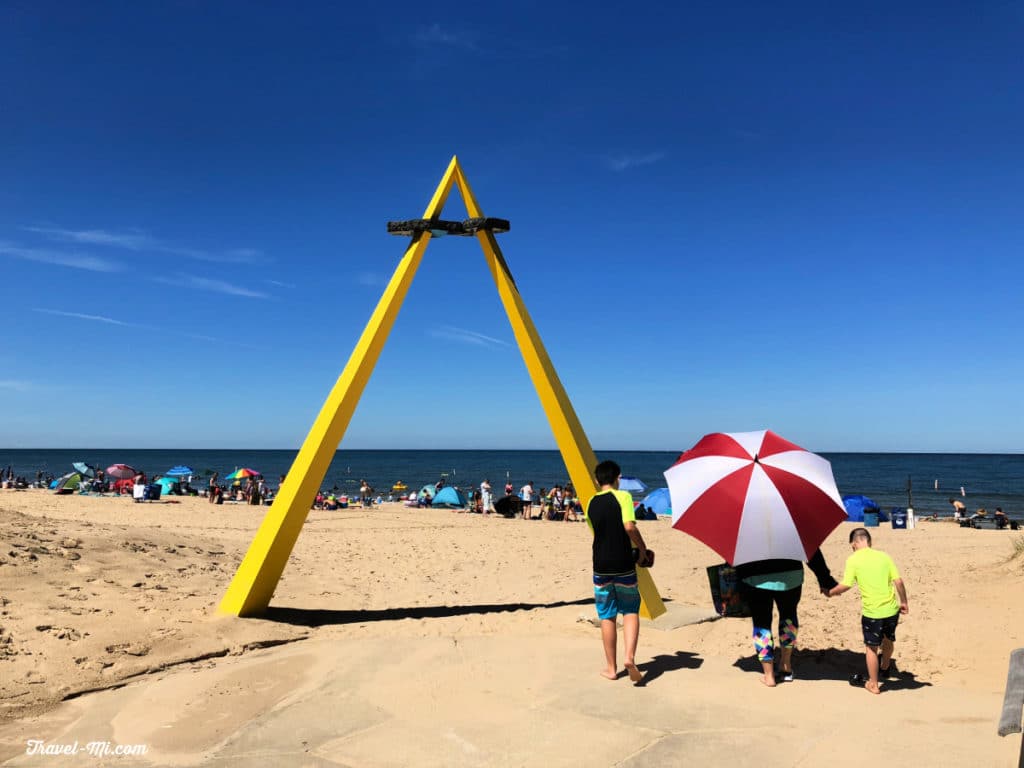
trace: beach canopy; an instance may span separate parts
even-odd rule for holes
[[[878,512],[880,522],[886,522],[889,518],[888,513],[884,512],[880,509],[878,504],[867,496],[855,494],[851,494],[842,496],[842,500],[847,513],[847,522],[852,522],[863,523],[865,510]]]
[[[433,498],[431,505],[435,507],[464,508],[467,504],[467,500],[464,494],[459,490],[452,486],[445,486],[440,489]]]
[[[193,469],[185,465],[177,465],[168,470],[164,474],[165,476],[180,477],[190,476],[195,474]]]
[[[54,488],[54,493],[63,495],[74,493],[79,487],[83,479],[82,473],[77,472],[71,472],[60,477],[55,483]]]
[[[433,497],[437,491],[434,485],[429,484],[423,486],[418,493],[418,497],[421,498],[425,495]]]
[[[155,481],[155,484],[160,485],[162,489],[161,495],[167,495],[180,493],[180,479],[172,476],[164,476]]]
[[[672,515],[671,498],[668,488],[658,488],[645,496],[640,503],[657,514],[660,515]]]

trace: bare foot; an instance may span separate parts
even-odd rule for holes
[[[635,663],[627,663],[624,665],[630,679],[634,683],[638,683],[644,680],[644,674],[636,667]]]
[[[880,694],[880,689],[878,683],[874,683],[870,681],[866,681],[864,688],[871,693],[876,695]]]
[[[774,673],[770,673],[772,674],[767,674],[762,677],[761,681],[765,686],[770,687],[776,687],[776,682],[774,677]]]
[[[617,671],[613,670],[610,671],[606,669],[602,670],[600,674],[607,679],[612,680],[616,680],[618,677]]]

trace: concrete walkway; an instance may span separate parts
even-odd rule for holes
[[[491,636],[381,640],[317,639],[170,671],[122,688],[80,697],[41,717],[0,726],[0,762],[12,766],[368,766],[629,766],[719,765],[735,767],[921,765],[921,752],[943,755],[943,766],[1015,766],[1019,741],[996,736],[1001,691],[985,695],[921,685],[897,689],[875,698],[836,679],[804,679],[769,690],[729,659],[704,659],[689,653],[661,654],[640,664],[649,677],[643,686],[599,677],[600,650],[591,639],[560,640],[551,651],[542,638]],[[84,746],[91,742],[147,746],[145,757],[87,755]],[[27,739],[41,739],[51,745],[80,745],[77,756],[26,755]]]

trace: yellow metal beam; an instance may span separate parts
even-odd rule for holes
[[[321,410],[219,606],[221,613],[243,616],[259,614],[267,608],[310,509],[395,320],[430,239],[429,231],[414,236],[346,365]],[[597,459],[520,295],[492,231],[478,231],[478,237],[521,352],[577,494],[584,506],[598,489],[592,473]],[[457,184],[470,217],[484,217],[458,162],[457,157],[453,157],[422,218],[439,218],[453,185]],[[652,619],[666,611],[648,570],[639,569],[642,615]]]
[[[493,233],[488,230],[479,230],[477,235],[520,350],[576,492],[584,509],[598,488],[593,472],[597,460],[589,441],[528,312]],[[641,616],[652,619],[667,612],[648,569],[638,567],[638,577],[641,596]],[[485,217],[461,169],[457,165],[455,178],[470,217]]]
[[[430,239],[429,231],[414,236],[336,383],[327,398],[225,594],[219,606],[219,612],[241,616],[260,614],[267,608],[303,525],[395,320]],[[434,218],[440,215],[453,184],[458,158],[453,157],[424,214],[424,218]]]

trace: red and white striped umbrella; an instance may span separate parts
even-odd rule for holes
[[[680,456],[676,463],[664,472],[672,500],[673,527],[697,538],[734,565],[760,560],[780,558],[807,561],[836,525],[846,519],[846,513],[828,461],[784,439],[769,430],[751,432],[709,434]]]
[[[125,479],[132,478],[138,473],[135,469],[128,465],[122,463],[118,463],[106,468],[105,473],[108,478],[119,479]]]

